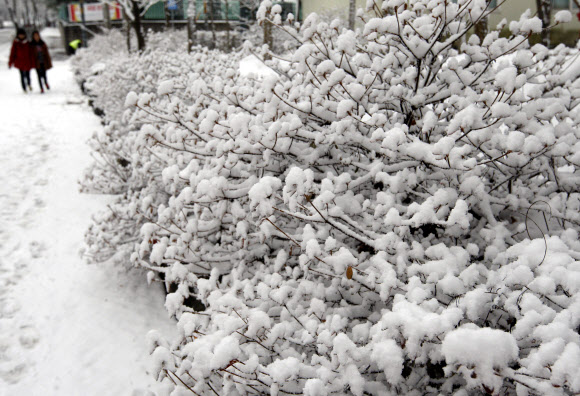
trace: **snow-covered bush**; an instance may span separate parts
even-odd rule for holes
[[[128,179],[124,216],[146,218],[132,262],[151,271],[148,279],[167,282],[167,311],[177,317],[181,338],[171,345],[157,338],[152,340],[155,370],[160,380],[176,385],[175,394],[306,394],[510,395],[571,394],[580,392],[580,240],[580,142],[578,105],[580,82],[566,78],[573,50],[558,48],[552,52],[539,45],[529,48],[527,37],[541,29],[541,21],[527,14],[509,26],[513,37],[501,39],[495,30],[481,41],[473,35],[456,51],[453,47],[485,13],[486,1],[385,0],[381,6],[369,1],[374,17],[365,19],[364,29],[354,32],[308,17],[298,33],[287,30],[299,46],[284,62],[272,62],[278,73],[264,78],[241,77],[233,65],[208,63],[186,76],[178,72],[151,92],[127,95],[132,123],[143,124],[130,148],[146,188]],[[279,8],[265,1],[261,7],[272,7],[273,22],[280,25]]]
[[[186,96],[179,96],[179,92],[185,93],[189,81],[197,79],[200,73],[206,74],[208,81],[214,78],[212,74],[225,64],[233,65],[241,58],[236,54],[225,55],[219,52],[197,47],[192,55],[187,55],[185,45],[166,45],[179,39],[179,32],[172,31],[159,33],[148,32],[148,49],[142,54],[128,53],[114,44],[119,38],[120,32],[112,31],[105,35],[95,37],[88,49],[79,52],[72,61],[79,83],[82,83],[94,107],[102,111],[104,127],[102,131],[96,132],[89,141],[95,161],[85,172],[80,186],[83,191],[118,195],[116,201],[96,217],[86,236],[88,248],[86,255],[97,262],[116,256],[119,261],[128,261],[126,256],[132,249],[141,226],[148,216],[157,214],[150,210],[145,214],[134,214],[134,204],[144,196],[149,200],[155,196],[152,208],[168,200],[162,184],[157,182],[166,163],[155,156],[152,160],[149,148],[141,150],[136,139],[142,123],[150,121],[133,119],[125,106],[126,101],[138,94],[155,94],[158,82],[172,80],[172,96],[187,100]]]
[[[297,42],[293,40],[289,40],[289,35],[282,30],[274,28],[271,32],[272,38],[272,48],[269,48],[273,54],[284,54],[291,50],[295,50],[297,46]],[[259,47],[263,45],[264,41],[264,30],[263,26],[257,23],[253,23],[246,28],[240,31],[241,42],[244,43],[248,40],[254,47]]]
[[[89,47],[81,47],[71,61],[72,66],[78,83],[82,85],[87,78],[95,73],[94,67],[98,69],[104,59],[109,59],[127,56],[127,51],[122,31],[114,29],[109,31],[105,34],[95,35],[89,43]]]

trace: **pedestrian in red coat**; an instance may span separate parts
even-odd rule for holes
[[[17,30],[17,35],[13,42],[8,63],[9,68],[15,66],[20,72],[22,87],[25,93],[32,90],[30,79],[30,71],[33,66],[33,60],[31,48],[29,44],[25,30],[21,28]]]

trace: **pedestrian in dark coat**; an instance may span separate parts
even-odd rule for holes
[[[32,40],[30,44],[33,62],[33,66],[36,70],[40,87],[41,93],[44,93],[43,81],[47,90],[51,89],[48,84],[47,79],[46,71],[52,68],[51,58],[47,46],[40,36],[38,31],[34,31],[32,35]]]
[[[13,42],[8,63],[9,69],[13,66],[20,70],[21,84],[25,94],[29,89],[31,92],[30,71],[32,67],[33,67],[31,49],[24,29],[19,28],[17,31],[17,35]]]

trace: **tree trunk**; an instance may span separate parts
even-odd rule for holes
[[[193,4],[189,4],[186,10],[187,28],[187,53],[191,53],[193,45],[195,44],[195,28],[196,30],[195,21],[195,1]],[[195,0],[190,0],[193,1]]]
[[[482,43],[484,39],[488,33],[488,18],[487,16],[479,20],[479,22],[474,25],[474,32],[476,35],[480,40]]]
[[[32,16],[34,28],[39,30],[40,28],[39,24],[38,9],[36,4],[36,0],[31,0],[33,16]]]
[[[349,27],[350,30],[354,30],[355,25],[356,13],[356,0],[349,0],[349,13],[348,17]]]
[[[194,29],[195,29],[193,25],[195,22],[192,17],[191,18],[188,14],[187,21],[187,53],[191,53],[195,40],[194,39],[194,33],[195,35]]]
[[[269,45],[268,46],[269,50],[272,51],[273,45],[272,28],[272,24],[270,20],[271,13],[269,8],[266,13],[266,18],[262,21],[263,25],[263,44]],[[271,56],[267,53],[264,58],[267,60],[271,59]]]
[[[144,36],[141,25],[141,14],[142,10],[137,1],[133,0],[132,3],[132,11],[134,19],[133,22],[133,27],[136,35],[137,41],[137,48],[138,52],[142,52],[145,48],[145,41]]]
[[[27,0],[25,0],[24,3],[24,8],[25,12],[24,19],[25,22],[23,23],[26,25],[30,25],[30,12],[29,5]]]
[[[126,41],[127,48],[128,52],[131,52],[131,39],[130,24],[130,20],[124,8],[121,9],[122,13],[122,16],[124,20],[125,25]]]
[[[228,52],[230,51],[231,47],[230,31],[229,16],[228,14],[229,10],[228,0],[225,0],[225,15],[226,27],[225,25],[226,31],[226,46],[225,50]]]
[[[168,0],[164,1],[164,8],[165,24],[166,30],[169,29],[170,23],[170,11],[168,7]]]
[[[102,3],[103,11],[103,16],[105,28],[109,30],[111,27],[110,13],[109,6],[107,3]]]
[[[538,16],[542,22],[543,29],[541,35],[542,44],[549,48],[550,45],[550,32],[548,28],[550,26],[551,20],[552,3],[551,0],[536,0]]]
[[[212,43],[210,44],[210,48],[214,50],[217,41],[214,23],[214,0],[209,0],[209,5],[210,5],[209,9],[210,21],[210,27],[212,35]]]

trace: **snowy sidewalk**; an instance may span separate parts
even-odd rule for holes
[[[67,62],[56,62],[48,77],[52,90],[44,95],[39,95],[35,72],[32,72],[34,93],[26,95],[21,92],[17,70],[7,70],[4,61],[0,66],[0,396],[148,395],[147,389],[153,389],[154,381],[146,372],[148,354],[145,337],[149,330],[155,328],[169,335],[174,328],[163,307],[164,296],[160,290],[147,289],[144,280],[128,274],[117,276],[102,266],[89,266],[78,255],[91,214],[104,207],[107,197],[82,195],[78,191],[77,180],[91,159],[85,143],[93,131],[101,127],[98,119],[83,102]]]

